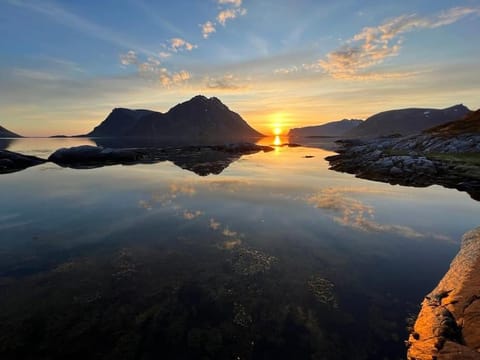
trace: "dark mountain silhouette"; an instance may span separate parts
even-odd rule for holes
[[[0,138],[20,138],[21,136],[4,128],[5,127],[0,126]]]
[[[444,109],[415,108],[392,110],[379,113],[370,117],[357,127],[344,134],[345,137],[371,137],[386,136],[395,134],[404,135],[419,133],[430,128],[461,118],[470,112],[468,108],[461,104]]]
[[[480,109],[473,112],[471,112],[462,118],[458,120],[454,121],[428,129],[426,132],[437,136],[454,136],[464,134],[480,134]]]
[[[353,119],[343,119],[343,120],[331,122],[322,125],[297,128],[290,129],[288,136],[293,137],[303,137],[318,136],[339,137],[363,123],[363,120]]]
[[[167,113],[163,113],[147,110],[114,109],[106,119],[86,136],[95,137],[123,137],[156,138],[201,139],[209,138],[222,139],[237,139],[258,138],[264,136],[251,127],[237,113],[233,112],[218,99],[214,97],[209,98],[199,95],[170,109]]]

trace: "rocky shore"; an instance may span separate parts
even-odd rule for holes
[[[360,139],[338,141],[338,155],[327,157],[332,170],[354,174],[358,177],[378,181],[409,186],[424,187],[436,184],[468,192],[473,199],[480,200],[480,134],[464,134],[451,137],[436,136],[431,134],[423,134],[399,138],[391,137],[364,140]]]
[[[236,143],[231,144],[208,146],[191,146],[156,148],[106,148],[99,146],[91,146],[87,145],[60,149],[51,154],[47,160],[4,150],[0,150],[0,174],[19,171],[29,167],[50,161],[60,166],[79,169],[86,169],[114,165],[152,164],[164,161],[170,161],[181,168],[192,171],[201,176],[212,174],[219,174],[232,163],[244,155],[253,154],[261,151],[265,152],[272,151],[273,147],[257,145],[250,143]]]
[[[425,360],[480,359],[480,227],[465,234],[462,241],[461,249],[452,262],[448,271],[433,291],[427,295],[422,303],[420,312],[407,342],[409,360]]]

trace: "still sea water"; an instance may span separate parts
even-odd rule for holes
[[[117,166],[79,170],[64,168],[48,163],[15,173],[0,175],[0,359],[405,359],[408,322],[418,312],[420,302],[445,273],[460,244],[462,234],[480,224],[480,204],[464,193],[440,187],[410,188],[369,181],[330,171],[324,158],[332,152],[310,147],[277,147],[271,152],[243,156],[218,175],[200,176],[167,162],[149,165]],[[95,143],[87,139],[22,139],[2,143],[8,150],[44,157],[59,148]],[[275,139],[263,139],[261,144],[270,145]]]

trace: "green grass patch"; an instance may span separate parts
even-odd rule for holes
[[[434,160],[448,161],[453,162],[480,166],[480,153],[429,153],[425,155]]]

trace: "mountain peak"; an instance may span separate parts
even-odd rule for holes
[[[232,111],[216,97],[208,98],[202,95],[198,95],[173,107],[165,114],[148,110],[133,110],[121,108],[115,108],[106,119],[88,135],[95,137],[120,137],[124,136],[154,138],[180,138],[185,139],[196,138],[232,139],[239,139],[258,138],[263,136],[247,124],[240,115]]]

